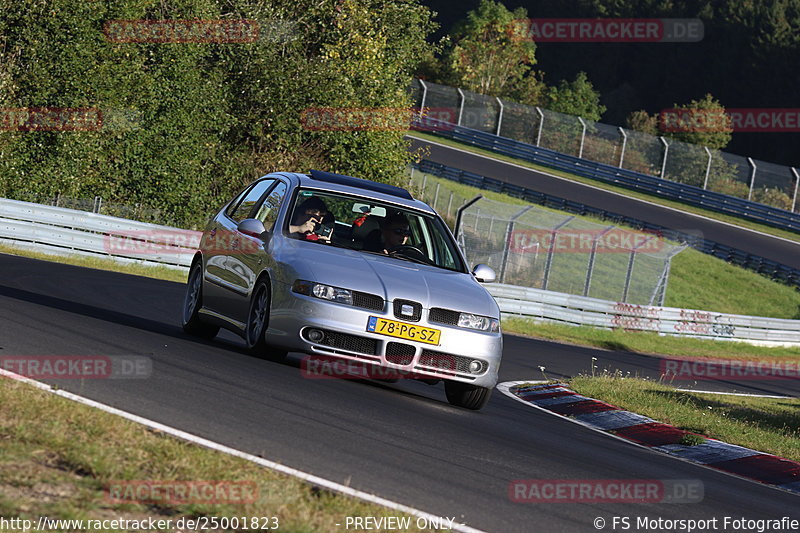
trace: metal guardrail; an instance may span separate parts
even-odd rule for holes
[[[721,213],[732,215],[778,228],[800,232],[800,214],[708,190],[581,158],[507,138],[429,118],[425,118],[414,123],[415,129],[430,132],[437,135],[498,153],[603,182],[612,184]]]
[[[776,319],[665,307],[637,305],[553,292],[538,289],[499,284],[487,284],[486,287],[498,303],[502,315],[509,317],[517,316],[536,320],[613,329],[656,332],[665,335],[685,336],[717,340],[746,341],[767,344],[800,345],[800,320]]]
[[[477,174],[426,160],[412,165],[421,171],[475,187],[518,197],[529,202],[582,215],[592,215],[618,223],[659,233],[663,237],[669,240],[686,243],[697,250],[795,287],[800,287],[800,270],[765,258],[682,231],[675,230],[633,218],[629,216],[589,206]]]
[[[190,267],[191,260],[200,242],[201,232],[180,229],[81,211],[5,199],[0,199],[0,243],[32,249],[43,249],[49,253],[72,254],[99,257],[112,257],[123,262],[165,266],[184,269]]]
[[[200,240],[200,232],[185,230],[74,210],[4,199],[0,199],[0,242],[56,254],[68,253],[111,258],[120,262],[160,265],[187,270]],[[487,288],[497,301],[504,315],[607,328],[654,331],[664,334],[721,339],[776,343],[800,343],[800,321],[732,315],[703,311],[637,305],[501,284],[486,284]]]

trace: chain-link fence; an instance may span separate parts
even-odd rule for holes
[[[691,185],[799,213],[798,192],[800,174],[796,168],[756,160],[724,152],[576,117],[455,88],[414,79],[412,83],[412,93],[417,107],[426,109],[432,118],[550,149],[567,154]]]
[[[458,238],[470,265],[485,263],[495,269],[499,282],[640,305],[663,305],[669,272],[671,258],[687,246],[668,243],[656,234],[604,224],[511,198],[506,202],[483,198],[463,211]],[[408,186],[414,196],[429,204],[453,227],[459,209],[475,196],[469,190],[444,179],[411,169]]]

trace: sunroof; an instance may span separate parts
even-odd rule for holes
[[[407,190],[396,186],[349,176],[315,170],[310,170],[310,176],[314,179],[321,181],[354,187],[368,190],[398,197],[410,200],[414,199]]]

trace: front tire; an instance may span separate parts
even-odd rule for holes
[[[266,343],[265,336],[269,321],[271,293],[268,281],[261,279],[257,283],[253,291],[248,314],[244,338],[248,351],[255,355],[274,360],[282,360],[288,352],[271,347]]]
[[[448,402],[452,405],[472,410],[480,410],[487,404],[491,395],[493,389],[477,386],[455,381],[445,380],[445,391]]]
[[[218,333],[220,328],[206,323],[202,321],[199,315],[199,311],[202,307],[202,262],[198,261],[191,268],[187,284],[187,288],[183,306],[182,323],[183,331],[191,335],[207,339],[213,339]]]

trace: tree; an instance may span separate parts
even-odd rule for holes
[[[532,39],[520,37],[517,29],[519,21],[527,18],[527,11],[522,7],[510,12],[503,4],[490,0],[482,0],[477,9],[468,13],[467,18],[456,27],[442,61],[448,83],[480,93],[492,96],[505,96],[516,90],[530,72],[532,67],[536,63],[535,54],[536,46]]]
[[[601,116],[607,109],[600,102],[600,95],[594,88],[584,72],[579,72],[572,83],[562,79],[558,86],[548,88],[545,101],[545,106],[554,111],[577,116],[592,120],[599,121]]]
[[[730,142],[733,129],[730,116],[725,113],[725,107],[710,94],[706,94],[702,100],[692,100],[689,104],[679,105],[675,104],[673,109],[662,112],[659,127],[667,136],[683,142],[705,146],[714,149],[722,149]]]
[[[638,110],[630,113],[626,119],[626,127],[632,130],[637,131],[655,136],[659,136],[658,121],[658,115],[650,115],[644,110]]]

